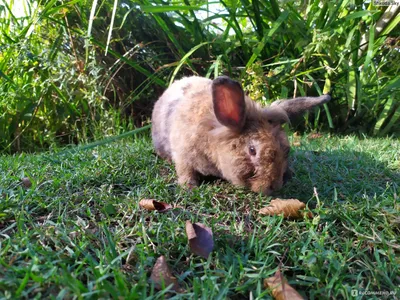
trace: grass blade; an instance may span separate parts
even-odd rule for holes
[[[246,65],[246,69],[250,67],[254,62],[257,58],[265,46],[270,37],[275,33],[287,18],[289,14],[289,12],[285,10],[273,24],[271,29],[268,32],[263,38],[262,40],[257,46],[254,50],[252,55]]]
[[[376,135],[382,128],[382,126],[386,120],[386,118],[393,105],[393,97],[390,97],[390,98],[386,103],[378,118],[377,122],[375,124],[373,133]]]
[[[364,64],[363,70],[363,74],[366,72],[372,59],[374,51],[374,47],[375,31],[375,25],[372,25],[369,30],[369,35],[368,48]]]
[[[183,56],[178,65],[174,70],[171,77],[169,84],[170,85],[172,84],[175,79],[176,74],[178,73],[180,69],[190,56],[197,50],[201,47],[207,44],[209,44],[209,42],[204,42],[194,47],[187,53]]]
[[[93,0],[93,1],[90,13],[88,25],[88,29],[85,42],[85,49],[86,57],[85,61],[86,63],[88,62],[89,54],[89,43],[91,35],[91,31],[92,31],[94,17],[97,5],[98,0]]]
[[[135,135],[143,131],[145,131],[151,128],[151,125],[147,125],[140,128],[135,129],[116,136],[114,136],[97,141],[81,146],[73,147],[75,148],[65,150],[57,153],[57,155],[62,155],[68,153],[75,153],[75,152],[87,150],[92,149],[96,147],[108,144],[121,139]]]
[[[118,0],[114,0],[114,4],[111,18],[110,27],[107,40],[105,52],[105,54],[106,56],[108,52],[108,48],[111,40],[112,32],[114,24],[115,17],[118,3]]]
[[[386,135],[394,126],[395,125],[397,124],[397,126],[399,125],[400,117],[400,106],[395,104],[394,109],[394,113],[390,119],[390,120],[386,126],[382,129],[380,127],[380,130],[379,135],[382,136]],[[394,128],[393,132],[396,132],[395,130]],[[396,97],[395,95],[394,97]],[[400,131],[396,131],[398,132]]]
[[[140,7],[143,12],[150,13],[162,13],[180,11],[186,11],[201,10],[205,10],[198,6],[180,5],[164,5],[160,6],[148,5],[141,5]]]

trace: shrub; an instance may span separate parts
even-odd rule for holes
[[[336,3],[328,1],[246,1],[221,1],[213,4],[203,1],[124,1],[115,7],[111,1],[74,1],[65,3],[52,1],[37,5],[34,0],[25,0],[27,15],[22,17],[13,16],[11,5],[0,6],[1,25],[0,88],[0,149],[17,151],[47,147],[53,144],[82,142],[107,135],[118,134],[134,124],[139,127],[147,120],[155,100],[173,79],[192,74],[210,77],[227,74],[241,81],[247,91],[253,98],[265,103],[281,98],[330,92],[334,98],[329,105],[299,121],[296,128],[309,130],[322,129],[345,133],[353,132],[374,135],[386,135],[400,132],[399,92],[400,88],[399,68],[400,64],[399,38],[399,8],[395,6],[384,7],[358,0],[343,0]]]

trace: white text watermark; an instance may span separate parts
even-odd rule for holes
[[[351,291],[351,296],[355,297],[360,296],[391,296],[396,294],[396,292],[394,291],[360,291],[355,289]]]
[[[392,5],[396,6],[400,6],[400,0],[372,0],[375,6],[388,6]]]

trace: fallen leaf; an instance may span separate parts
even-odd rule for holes
[[[320,133],[312,133],[308,135],[308,139],[310,140],[313,139],[317,139],[322,137],[322,134]]]
[[[189,242],[189,246],[192,253],[196,254],[206,259],[207,259],[209,255],[212,251],[214,247],[213,234],[211,229],[200,223],[196,223],[192,224],[190,221],[186,221],[186,231],[188,238]]]
[[[296,199],[283,199],[278,198],[271,200],[270,205],[261,209],[260,209],[259,213],[262,214],[271,216],[283,214],[285,218],[299,218],[304,216],[304,213],[300,211],[306,207],[305,203],[302,202]],[[307,212],[308,218],[313,216],[311,212]]]
[[[297,147],[301,146],[301,142],[299,141],[294,141],[293,144],[293,146]]]
[[[171,289],[178,292],[182,290],[180,288],[177,280],[172,274],[166,262],[165,256],[160,256],[157,260],[152,270],[152,271],[150,279],[154,284],[156,289],[161,290],[164,286],[165,288],[171,285],[172,283],[172,285]]]
[[[264,281],[264,287],[272,290],[272,294],[275,299],[278,300],[293,300],[304,299],[294,288],[289,285],[285,277],[281,274],[280,270],[278,270],[273,277],[267,278]]]
[[[26,188],[30,188],[32,186],[32,182],[31,181],[28,177],[25,177],[21,179],[22,186]]]
[[[172,208],[172,206],[171,205],[164,202],[160,202],[153,199],[143,199],[139,202],[139,206],[143,208],[151,211],[156,210],[161,213],[166,211]]]

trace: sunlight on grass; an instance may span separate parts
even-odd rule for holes
[[[156,259],[163,255],[184,291],[179,298],[247,298],[251,295],[255,298],[271,297],[271,292],[263,288],[263,279],[273,276],[279,265],[290,284],[302,295],[312,299],[349,298],[353,290],[390,292],[396,290],[399,283],[399,222],[400,144],[398,140],[368,138],[294,135],[289,138],[298,145],[292,149],[291,160],[296,176],[276,195],[282,198],[296,198],[306,203],[315,217],[294,221],[259,215],[258,210],[268,204],[272,199],[237,188],[221,180],[206,183],[190,192],[178,188],[173,167],[155,156],[148,135],[142,135],[131,141],[124,140],[92,149],[73,152],[4,156],[0,157],[0,234],[2,238],[0,244],[0,297],[47,297],[144,298],[149,296],[162,297],[165,291],[158,292],[148,281]],[[207,261],[190,253],[185,232],[186,220],[203,223],[213,230],[215,247]],[[169,203],[177,207],[162,214],[141,209],[138,204],[142,198],[152,198]],[[19,180],[27,176],[33,184],[30,188],[22,187]]]

